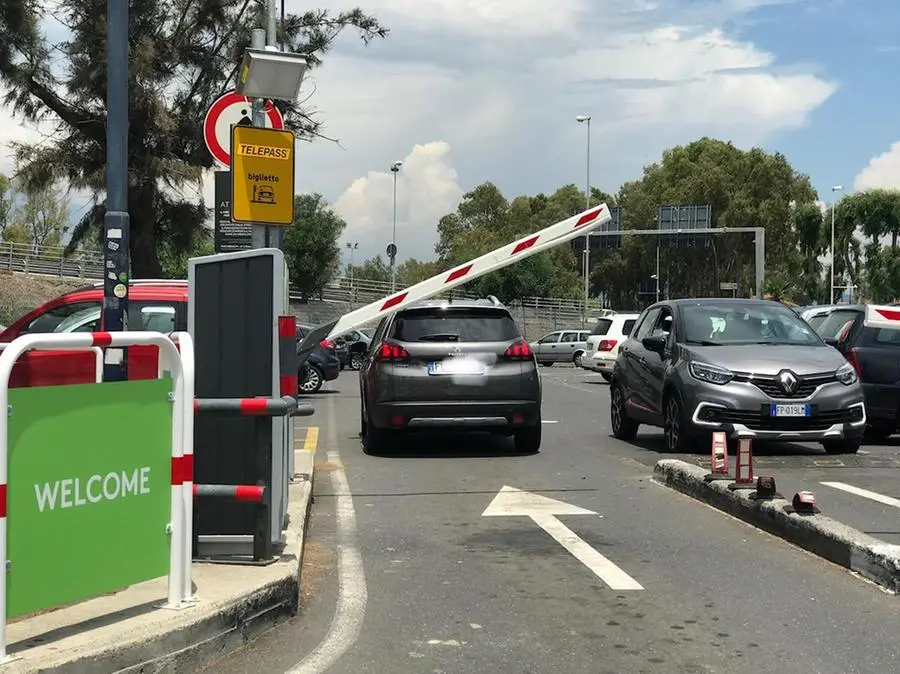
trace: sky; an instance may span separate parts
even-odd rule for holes
[[[588,127],[574,118],[590,114],[590,172],[592,185],[613,193],[669,147],[709,136],[784,153],[797,170],[809,175],[822,201],[833,201],[837,184],[848,192],[875,187],[900,187],[900,92],[894,84],[900,60],[900,3],[892,0],[482,0],[360,0],[356,3],[392,29],[388,39],[365,46],[349,31],[305,81],[301,97],[325,120],[324,134],[337,140],[297,144],[296,190],[321,193],[348,224],[340,246],[356,241],[355,263],[383,251],[391,239],[393,212],[392,162],[404,161],[397,178],[397,258],[433,259],[437,219],[454,210],[464,192],[489,179],[508,196],[551,192],[565,183],[586,183]],[[34,131],[15,123],[0,126],[0,142],[33,137]],[[288,12],[307,9],[308,1],[286,0]],[[0,146],[0,171],[10,170],[8,153]],[[212,204],[212,176],[201,191]]]

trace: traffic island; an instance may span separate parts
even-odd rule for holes
[[[858,574],[895,593],[900,592],[900,546],[888,544],[821,514],[815,513],[810,514],[797,511],[792,502],[782,498],[756,499],[754,490],[732,490],[723,481],[706,481],[707,469],[680,460],[666,459],[656,463],[654,470],[655,481],[705,503],[773,535],[777,536]]]
[[[283,532],[283,547],[272,565],[252,566],[196,562],[191,566],[196,601],[179,610],[164,608],[167,596],[167,580],[165,576],[76,604],[10,621],[7,627],[9,661],[0,665],[3,674],[53,670],[62,674],[122,671],[150,672],[167,671],[197,671],[235,650],[271,626],[297,614],[305,526],[312,499],[313,453],[301,450],[295,453],[295,480],[290,484],[287,524]],[[47,555],[57,558],[61,574],[66,572],[66,551],[48,548]]]

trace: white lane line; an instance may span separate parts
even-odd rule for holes
[[[357,640],[361,631],[367,602],[367,589],[362,558],[357,543],[356,517],[349,484],[337,449],[336,418],[334,412],[334,397],[328,396],[328,443],[327,460],[336,466],[330,471],[333,486],[337,527],[339,584],[337,605],[327,636],[316,648],[299,663],[289,670],[286,674],[321,674],[335,664],[340,658]]]
[[[900,499],[893,498],[879,493],[864,489],[840,482],[821,482],[821,484],[884,504],[900,508]]]
[[[623,591],[628,590],[644,590],[642,586],[629,575],[572,531],[553,515],[543,514],[531,514],[532,519],[536,523],[613,590]]]
[[[560,422],[557,420],[550,420],[542,419],[542,424],[556,424]]]

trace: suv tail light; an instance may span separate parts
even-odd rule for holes
[[[399,345],[387,343],[382,343],[376,352],[375,356],[375,360],[380,361],[399,362],[409,360],[409,354],[406,349]]]
[[[597,351],[606,352],[612,351],[615,347],[617,343],[617,340],[609,340],[605,339],[600,341],[597,347]]]
[[[503,354],[504,358],[511,360],[526,360],[534,358],[533,352],[526,341],[522,340],[514,343],[507,348]]]
[[[328,339],[324,339],[320,341],[320,346],[324,347],[325,348],[331,349],[335,348],[335,342],[332,340]]]
[[[851,364],[856,371],[858,377],[862,380],[862,375],[860,363],[856,351],[855,347],[848,350],[845,355],[847,362]]]

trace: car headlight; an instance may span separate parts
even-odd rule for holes
[[[729,383],[734,377],[733,373],[728,369],[708,364],[696,362],[691,362],[689,365],[690,374],[696,379],[713,384],[722,385]]]
[[[843,384],[850,385],[858,381],[858,376],[856,370],[850,363],[846,363],[837,369],[835,373],[836,378]]]

